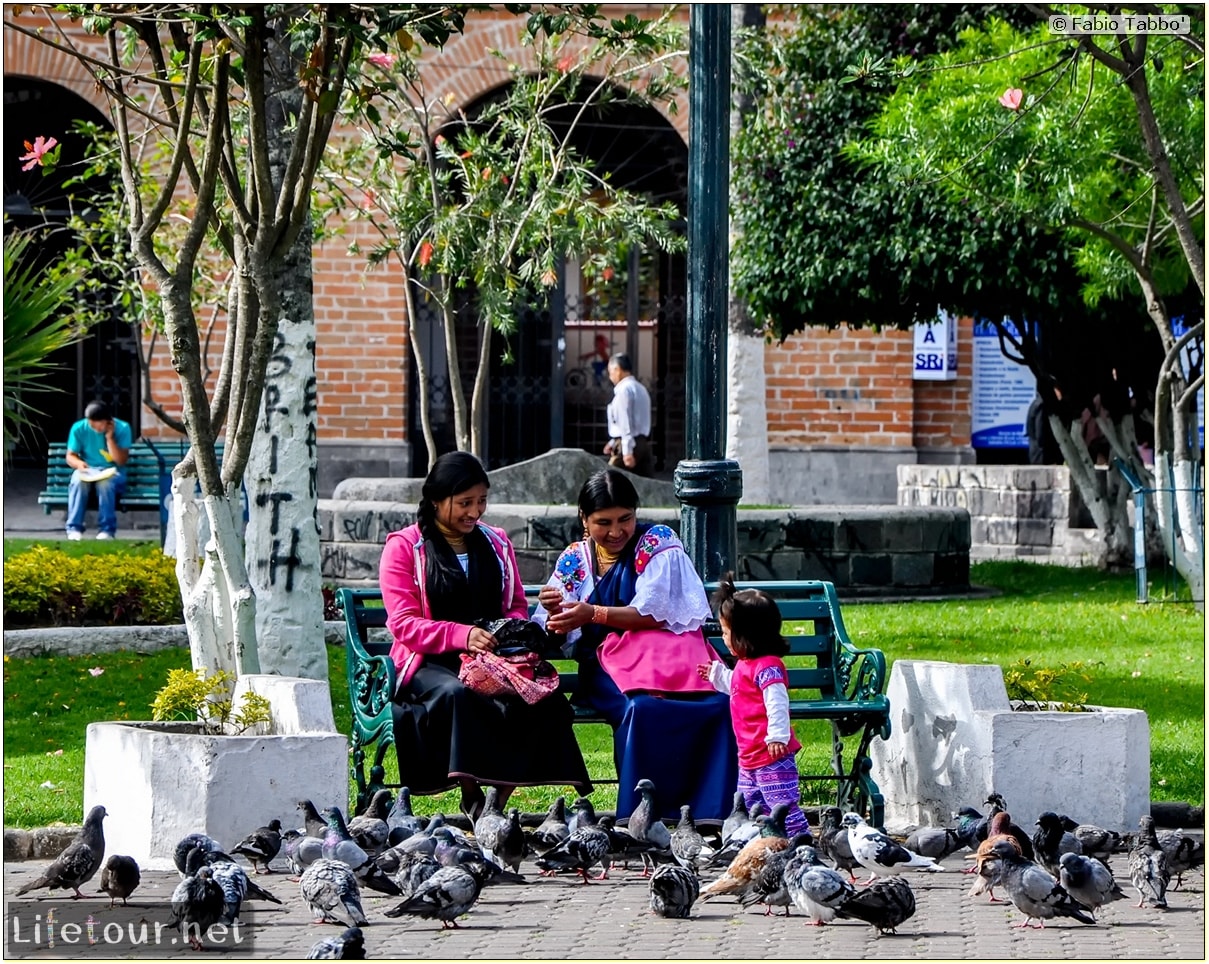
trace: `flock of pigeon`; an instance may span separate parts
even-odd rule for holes
[[[1165,908],[1167,886],[1204,862],[1204,842],[1176,830],[1157,833],[1151,816],[1142,816],[1138,833],[1121,835],[1050,812],[1041,813],[1032,836],[1013,823],[1002,796],[991,793],[986,816],[969,806],[955,813],[953,828],[922,828],[900,843],[854,814],[827,807],[817,832],[788,837],[783,826],[787,807],[748,811],[739,792],[717,838],[705,840],[686,805],[674,828],[655,817],[653,781],[643,779],[635,788],[642,798],[623,829],[608,815],[597,817],[589,799],[575,799],[568,817],[565,799],[559,796],[538,828],[527,833],[515,807],[504,815],[492,787],[470,836],[437,815],[426,820],[413,814],[407,787],[391,803],[389,790],[378,791],[366,812],[347,821],[336,806],[319,812],[310,800],[299,800],[301,828],[283,830],[279,819],[252,832],[228,850],[204,833],[189,833],[176,846],[173,859],[182,877],[172,896],[171,926],[197,950],[211,925],[237,923],[243,900],[282,901],[252,880],[282,855],[315,922],[342,925],[342,934],[315,943],[309,959],[365,959],[362,887],[399,899],[385,917],[417,916],[451,928],[474,907],[484,887],[501,882],[523,883],[522,862],[531,855],[541,876],[573,873],[584,883],[604,878],[615,864],[641,860],[652,912],[666,918],[688,918],[696,901],[730,896],[743,906],[799,908],[815,926],[850,919],[870,924],[878,934],[892,933],[916,912],[916,897],[903,871],[942,872],[940,860],[967,848],[976,879],[969,894],[997,902],[995,887],[1025,916],[1019,927],[1063,916],[1091,925],[1100,907],[1125,896],[1108,865],[1112,856],[1127,853],[1129,879],[1143,906]],[[139,868],[132,858],[115,854],[104,862],[103,805],[91,809],[79,834],[39,878],[19,888],[18,896],[39,888],[80,890],[100,869],[102,892],[125,903],[140,882]],[[233,855],[243,856],[252,866],[251,877]],[[869,871],[868,880],[857,882],[856,871]]]

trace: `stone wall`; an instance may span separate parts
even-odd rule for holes
[[[1079,521],[1080,502],[1073,490],[1066,466],[972,465],[938,465],[904,464],[898,466],[898,504],[907,508],[941,507],[966,509],[970,522],[970,557],[975,561],[994,559],[1017,559],[1073,565],[1095,565],[1100,553],[1096,530],[1072,526],[1071,521]]]
[[[970,534],[970,515],[962,508],[814,506],[774,510],[738,510],[739,574],[746,579],[824,579],[853,594],[865,589],[968,589]],[[381,547],[389,533],[414,523],[415,503],[331,499],[319,501],[323,578],[328,583],[353,586],[377,584]],[[567,505],[492,504],[485,521],[506,531],[515,546],[523,581],[533,583],[546,581],[561,550],[583,535],[575,507]],[[643,522],[664,523],[679,531],[679,509],[651,508],[640,511]]]

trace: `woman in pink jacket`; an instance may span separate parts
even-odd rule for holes
[[[436,793],[461,785],[463,811],[475,819],[485,800],[480,784],[496,785],[501,809],[515,786],[568,784],[581,794],[592,792],[587,770],[572,730],[573,710],[564,696],[555,694],[531,705],[516,697],[486,697],[467,688],[458,679],[461,654],[495,650],[496,638],[473,622],[504,617],[529,618],[513,546],[504,532],[479,521],[486,509],[489,481],[481,463],[470,453],[454,452],[438,457],[424,484],[415,525],[388,535],[381,560],[380,581],[393,640],[391,655],[398,674],[394,704],[394,733],[402,783],[418,794]]]

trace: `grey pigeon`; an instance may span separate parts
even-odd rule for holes
[[[971,850],[977,849],[979,843],[986,839],[988,832],[989,817],[982,814],[972,807],[965,806],[952,813],[955,824],[954,830],[963,844]]]
[[[136,862],[132,857],[123,855],[113,855],[108,858],[101,872],[100,889],[111,897],[111,909],[116,899],[122,899],[124,905],[128,904],[127,899],[140,882],[140,870]]]
[[[1082,845],[1074,834],[1064,829],[1060,817],[1052,811],[1045,811],[1038,816],[1036,824],[1039,829],[1033,834],[1032,841],[1036,861],[1056,878],[1060,872],[1060,858],[1063,853],[1082,854]]]
[[[204,833],[196,832],[188,834],[177,843],[174,849],[173,861],[183,879],[186,874],[186,864],[189,853],[195,848],[199,848],[205,853],[225,854],[223,847],[218,841]]]
[[[272,873],[269,863],[279,854],[282,844],[282,825],[280,820],[274,819],[267,825],[256,829],[242,839],[231,849],[230,853],[245,856],[252,865],[254,874],[260,872],[258,865],[263,863],[266,873]]]
[[[203,861],[212,868],[212,877],[222,888],[224,895],[224,910],[222,921],[228,925],[235,923],[244,899],[259,899],[281,904],[280,900],[251,881],[242,867],[224,855],[203,852],[197,847],[196,852],[201,854]]]
[[[743,791],[736,791],[733,798],[732,812],[724,819],[721,830],[721,840],[724,845],[728,842],[739,827],[752,821],[744,799]]]
[[[458,927],[455,918],[467,912],[478,898],[483,883],[470,868],[457,866],[444,866],[422,882],[411,896],[395,907],[384,912],[387,917],[395,918],[406,915],[412,915],[427,919],[440,919],[443,928]]]
[[[1060,882],[1070,895],[1089,908],[1094,918],[1097,909],[1106,903],[1126,897],[1106,865],[1097,859],[1073,853],[1064,853],[1060,858]]]
[[[848,872],[850,881],[856,881],[854,870],[861,866],[852,853],[846,828],[842,823],[843,812],[835,805],[822,810],[820,831],[817,840],[817,849],[821,857],[831,861],[836,869]]]
[[[1090,824],[1078,824],[1066,817],[1061,815],[1064,829],[1074,834],[1081,844],[1083,855],[1097,859],[1107,866],[1112,855],[1120,852],[1122,845],[1122,837],[1120,833]],[[1070,826],[1067,821],[1075,825]]]
[[[666,918],[688,918],[693,904],[699,895],[699,882],[696,872],[674,864],[666,864],[658,867],[652,874],[649,881],[649,906],[656,915]]]
[[[611,849],[611,841],[609,835],[597,826],[584,826],[575,830],[559,845],[535,861],[539,869],[551,872],[563,870],[574,870],[580,874],[585,885],[589,882],[587,871],[590,867],[607,859]]]
[[[1086,913],[1088,908],[1073,898],[1058,881],[1041,866],[1022,857],[1009,840],[1002,840],[995,843],[992,849],[992,858],[1003,862],[1002,885],[1014,906],[1026,915],[1025,920],[1014,927],[1029,927],[1032,920],[1037,920],[1039,929],[1044,927],[1044,920],[1059,916],[1070,917],[1086,924],[1094,924],[1095,920]]]
[[[763,813],[763,805],[757,801],[750,809],[747,819],[732,826],[728,837],[725,833],[722,838],[722,846],[709,858],[708,867],[727,867],[747,842],[761,835],[761,827],[757,820]]]
[[[808,832],[794,836],[784,849],[770,851],[746,892],[739,895],[739,902],[745,907],[758,903],[766,904],[765,916],[770,915],[773,907],[785,907],[785,917],[790,915],[789,908],[792,902],[784,875],[784,868],[787,861],[794,853],[797,847],[811,844],[813,837]]]
[[[409,787],[404,786],[399,789],[399,793],[387,815],[388,833],[388,845],[393,847],[408,837],[424,829],[424,820],[412,812]]]
[[[589,799],[581,796],[576,798],[572,805],[572,815],[568,819],[568,831],[573,832],[583,826],[594,826],[596,822],[596,816],[593,805]]]
[[[322,850],[323,857],[338,860],[348,865],[362,884],[371,889],[393,896],[400,895],[397,886],[380,870],[366,851],[350,835],[339,807],[328,807],[323,811],[327,824]]]
[[[920,827],[911,833],[903,844],[907,849],[926,857],[941,860],[965,846],[954,828],[938,827]]]
[[[323,939],[313,944],[308,953],[306,959],[320,959],[333,960],[346,959],[365,960],[365,954],[363,933],[359,927],[352,927],[344,930],[342,934],[337,937],[331,937]]]
[[[81,829],[63,851],[52,862],[40,877],[18,889],[18,896],[40,888],[74,890],[73,899],[84,897],[79,887],[90,880],[101,866],[105,848],[103,829],[103,820],[107,814],[105,807],[98,805],[91,808]]]
[[[399,851],[397,865],[390,875],[399,887],[402,897],[406,898],[412,896],[420,884],[443,866],[433,856],[414,852]]]
[[[1205,845],[1203,840],[1174,829],[1157,832],[1157,840],[1167,857],[1169,874],[1176,877],[1175,890],[1182,886],[1182,875],[1189,870],[1203,866]]]
[[[857,890],[841,871],[827,867],[820,861],[815,846],[802,845],[795,848],[786,860],[783,870],[783,875],[788,895],[795,905],[809,916],[811,925],[821,926],[835,919],[839,909]]]
[[[364,813],[353,817],[347,824],[349,834],[372,857],[388,846],[389,827],[385,819],[389,811],[390,791],[383,788],[374,794],[369,805]]]
[[[844,814],[843,825],[848,829],[849,845],[856,861],[871,872],[870,881],[877,875],[896,875],[910,868],[938,872],[944,869],[931,858],[921,856],[904,847],[885,834],[868,825],[860,815],[854,812]]]
[[[315,919],[315,923],[325,922],[342,924],[348,927],[368,925],[368,921],[362,908],[360,890],[357,880],[351,869],[341,861],[322,858],[311,865],[302,875],[300,882],[300,893]]]
[[[1139,830],[1134,845],[1129,854],[1128,866],[1130,879],[1140,897],[1138,907],[1148,906],[1158,908],[1167,908],[1166,892],[1170,879],[1170,870],[1167,856],[1158,842],[1153,817],[1146,813],[1139,819]]]
[[[569,836],[570,830],[567,822],[565,797],[559,795],[549,807],[545,819],[528,837],[529,846],[539,857],[555,847]]]
[[[519,809],[514,807],[510,809],[507,828],[498,840],[499,848],[496,853],[497,861],[502,868],[511,868],[513,872],[519,872],[520,867],[527,850],[527,841],[521,822]]]
[[[916,903],[914,894],[907,880],[900,875],[876,880],[867,887],[854,894],[841,905],[837,917],[849,919],[858,919],[870,924],[876,929],[879,937],[885,933],[896,933],[896,928],[915,913]]]
[[[307,836],[318,837],[322,839],[326,831],[327,823],[309,798],[298,801],[297,808],[302,814],[305,824],[305,832]]]
[[[655,849],[642,854],[644,866],[643,877],[649,876],[657,855],[665,862],[672,861],[671,846],[671,833],[665,824],[655,814],[654,798],[655,786],[651,779],[640,779],[634,791],[640,793],[641,799],[631,814],[627,822],[627,829],[637,840],[650,843]]]
[[[323,839],[306,835],[297,830],[291,829],[282,833],[283,851],[295,880],[312,864],[317,860],[322,858]]]
[[[605,861],[601,861],[606,869],[599,875],[599,879],[607,879],[607,871],[616,861],[621,861],[624,867],[628,867],[629,860],[640,856],[643,852],[651,849],[651,844],[637,840],[625,829],[616,827],[614,815],[607,814],[598,820],[597,826],[609,836],[610,848]]]
[[[201,847],[192,847],[185,860],[185,877],[178,883],[171,897],[172,914],[167,925],[177,930],[195,950],[202,950],[200,937],[221,920],[224,910],[224,895],[221,887],[212,877],[212,868],[204,864]]]
[[[485,798],[481,811],[473,826],[475,841],[487,859],[498,864],[495,853],[499,848],[502,837],[508,828],[508,820],[497,805],[498,789],[494,786],[489,786],[486,791]]]
[[[670,849],[675,861],[682,866],[697,872],[701,867],[706,866],[715,851],[706,845],[704,838],[696,827],[690,805],[686,804],[680,807],[680,819],[670,838]]]

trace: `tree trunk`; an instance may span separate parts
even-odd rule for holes
[[[728,302],[727,407],[726,457],[740,463],[743,479],[742,504],[767,504],[771,501],[770,470],[768,446],[766,386],[764,364],[765,345],[762,330],[752,322],[744,304],[736,298],[732,285]],[[765,18],[759,4],[737,4],[732,7],[732,38],[740,27],[764,27]],[[730,117],[732,138],[738,133],[754,104],[748,96],[735,98]],[[735,250],[736,228],[732,218],[730,224],[730,251]]]
[[[280,294],[280,315],[254,438],[244,476],[248,500],[248,524],[246,532],[246,566],[257,597],[256,630],[262,673],[328,680],[328,665],[324,641],[319,532],[317,512],[317,407],[315,361],[316,332],[312,294],[311,230],[308,222],[281,263],[273,266],[274,283]],[[302,89],[295,84],[267,100],[270,163],[275,191],[279,189],[292,141],[287,122],[301,111]],[[297,71],[278,42],[272,42],[269,53],[280,74],[290,76]]]

